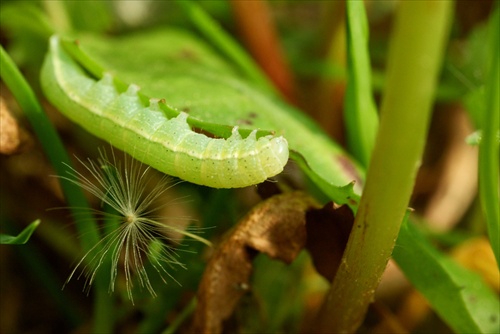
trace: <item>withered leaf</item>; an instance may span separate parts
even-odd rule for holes
[[[306,224],[307,238],[306,249],[310,252],[312,259],[317,271],[329,281],[331,282],[338,268],[352,228],[354,220],[354,215],[350,208],[346,205],[338,207],[330,202],[321,209],[307,211]]]
[[[198,333],[221,333],[223,322],[231,316],[239,300],[245,293],[249,286],[249,279],[252,269],[252,259],[259,251],[271,257],[288,263],[292,262],[304,246],[306,241],[305,218],[307,210],[319,207],[310,196],[300,192],[291,192],[272,197],[258,205],[244,217],[231,233],[224,240],[215,251],[207,265],[198,290],[198,302],[194,317],[192,331]]]

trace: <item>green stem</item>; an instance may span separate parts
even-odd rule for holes
[[[106,271],[102,271],[97,274],[97,278],[95,284],[95,289],[93,315],[93,333],[113,333],[114,320],[115,316],[114,310],[115,310],[114,300],[108,291],[108,285],[104,282],[106,282],[106,278],[109,279]]]
[[[174,320],[169,326],[168,328],[164,330],[162,334],[171,334],[176,333],[178,329],[187,318],[193,313],[196,308],[197,302],[197,300],[194,296],[189,303]]]
[[[349,0],[346,5],[346,9],[348,65],[348,79],[345,98],[345,120],[347,131],[347,141],[351,152],[365,168],[368,166],[378,128],[378,116],[375,102],[372,95],[371,72],[371,65],[368,47],[369,37],[368,23],[362,1],[355,1]]]
[[[489,34],[490,32],[489,40],[491,47],[491,57],[488,71],[489,75],[486,86],[486,107],[482,114],[482,123],[483,137],[479,149],[479,193],[483,209],[487,222],[488,231],[490,242],[496,258],[497,264],[500,268],[500,217],[499,194],[499,141],[498,141],[500,117],[500,47],[498,43],[498,39],[500,35],[500,7],[497,2],[497,7],[490,20]]]
[[[330,333],[355,332],[361,323],[392,252],[411,194],[424,146],[436,84],[441,64],[451,16],[452,1],[400,1],[394,29],[389,57],[387,84],[381,110],[381,123],[368,171],[366,184],[349,241],[337,274],[319,316],[317,331]]]

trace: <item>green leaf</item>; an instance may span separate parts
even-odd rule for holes
[[[54,30],[43,12],[35,1],[11,2],[2,1],[1,5],[0,14],[0,26],[3,32],[9,41],[6,47],[16,64],[23,67],[23,73],[29,78],[37,75],[43,59],[43,55],[47,49],[46,41],[54,32]]]
[[[393,255],[398,265],[412,283],[425,297],[440,317],[457,333],[500,333],[500,320],[499,316],[500,304],[498,298],[478,275],[460,266],[434,248],[417,228],[412,223],[407,223],[402,226]]]
[[[112,3],[105,1],[66,1],[60,3],[65,7],[65,11],[71,20],[71,27],[76,31],[85,31],[102,32],[107,30],[113,25],[112,7]]]
[[[261,129],[261,134],[272,132],[278,135],[284,135],[288,141],[290,149],[299,153],[305,160],[310,169],[327,183],[335,187],[342,187],[354,180],[361,181],[362,170],[338,145],[333,142],[321,131],[317,125],[297,110],[240,79],[240,73],[225,61],[208,46],[187,32],[174,29],[161,29],[128,35],[123,37],[108,38],[94,35],[82,35],[79,39],[78,47],[65,45],[73,58],[77,59],[82,66],[96,76],[102,76],[102,69],[113,74],[120,81],[127,84],[134,83],[141,87],[141,93],[147,98],[165,99],[167,105],[179,111],[188,111],[190,124],[221,137],[228,137],[232,127],[239,126],[244,135],[254,129]],[[355,196],[351,187],[345,187],[332,200],[344,204],[351,198]]]
[[[40,223],[40,220],[36,220],[29,225],[21,232],[16,236],[12,236],[3,234],[0,234],[0,244],[25,244],[29,239],[36,229]]]

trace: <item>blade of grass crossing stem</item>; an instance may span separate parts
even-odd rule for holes
[[[0,51],[2,74],[2,78],[11,91],[33,128],[42,146],[57,174],[64,175],[66,171],[65,163],[71,165],[70,160],[62,144],[58,135],[43,110],[30,87],[4,49],[0,45]],[[84,249],[89,249],[99,241],[99,237],[97,229],[94,222],[94,228],[90,228],[93,217],[89,216],[77,221],[77,226],[82,234],[83,243]],[[64,179],[60,179],[61,186],[70,206],[81,208],[88,207],[87,201],[83,194],[80,190]],[[81,213],[73,212],[75,218],[82,214]]]
[[[482,127],[483,133],[483,137],[479,149],[479,190],[482,206],[485,213],[490,241],[496,258],[497,264],[500,268],[500,204],[499,197],[499,141],[498,139],[500,128],[500,45],[498,41],[500,40],[500,6],[497,2],[495,10],[491,15],[489,27],[489,42],[491,50],[490,52],[491,56],[487,72],[489,75],[486,82],[486,107],[483,111]]]
[[[348,58],[348,78],[345,99],[345,119],[347,130],[347,140],[351,152],[362,164],[366,168],[369,162],[371,154],[373,148],[378,127],[378,117],[376,108],[372,93],[371,74],[371,67],[368,46],[369,33],[368,24],[364,7],[364,2],[351,0],[346,2],[347,45]]]
[[[355,332],[362,322],[369,304],[373,301],[375,291],[390,257],[402,222],[405,214],[424,147],[435,89],[442,62],[445,43],[448,37],[452,11],[452,1],[402,1],[399,5],[389,51],[387,82],[382,104],[380,126],[367,174],[366,184],[357,213],[354,225],[342,261],[323,306],[319,313],[316,331],[330,333]]]
[[[57,133],[44,112],[34,93],[12,60],[8,55],[4,49],[0,45],[0,65],[2,70],[1,74],[3,79],[28,119],[52,165],[58,175],[64,175],[66,171],[65,165],[71,166],[70,160]],[[99,242],[99,233],[94,220],[90,213],[90,209],[87,201],[81,189],[71,184],[70,182],[60,178],[61,186],[70,207],[80,209],[72,213],[75,218],[76,226],[82,239],[82,244],[84,251],[88,251]],[[95,308],[94,306],[95,317],[94,330],[97,332],[110,332],[112,323],[112,318],[99,316],[104,313],[100,310],[113,308],[110,304],[111,300],[107,293],[105,276],[99,274],[95,285],[96,289]],[[82,208],[89,208],[89,210],[80,210]]]
[[[181,8],[200,32],[207,38],[229,59],[236,64],[243,73],[252,81],[265,91],[275,96],[278,95],[274,87],[252,59],[218,24],[215,20],[210,17],[201,7],[192,1],[180,0],[176,0]]]
[[[33,222],[22,230],[20,233],[15,236],[0,234],[0,244],[4,244],[21,245],[27,243],[30,238],[40,223],[39,219]]]

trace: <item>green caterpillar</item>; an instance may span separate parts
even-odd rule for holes
[[[148,106],[144,104],[138,93],[139,87],[132,83],[125,92],[119,92],[113,82],[113,77],[106,73],[101,80],[95,80],[87,75],[84,71],[64,50],[58,37],[54,35],[50,40],[49,51],[44,63],[41,76],[42,88],[49,101],[68,117],[91,133],[109,142],[114,146],[125,151],[137,159],[163,172],[197,184],[218,188],[232,188],[243,187],[260,183],[281,172],[288,160],[288,143],[284,137],[265,136],[256,139],[256,129],[245,139],[240,136],[237,126],[233,128],[232,134],[228,139],[218,138],[210,138],[191,129],[187,122],[187,114],[182,112],[176,117],[168,119],[159,105],[165,101],[150,98]]]

